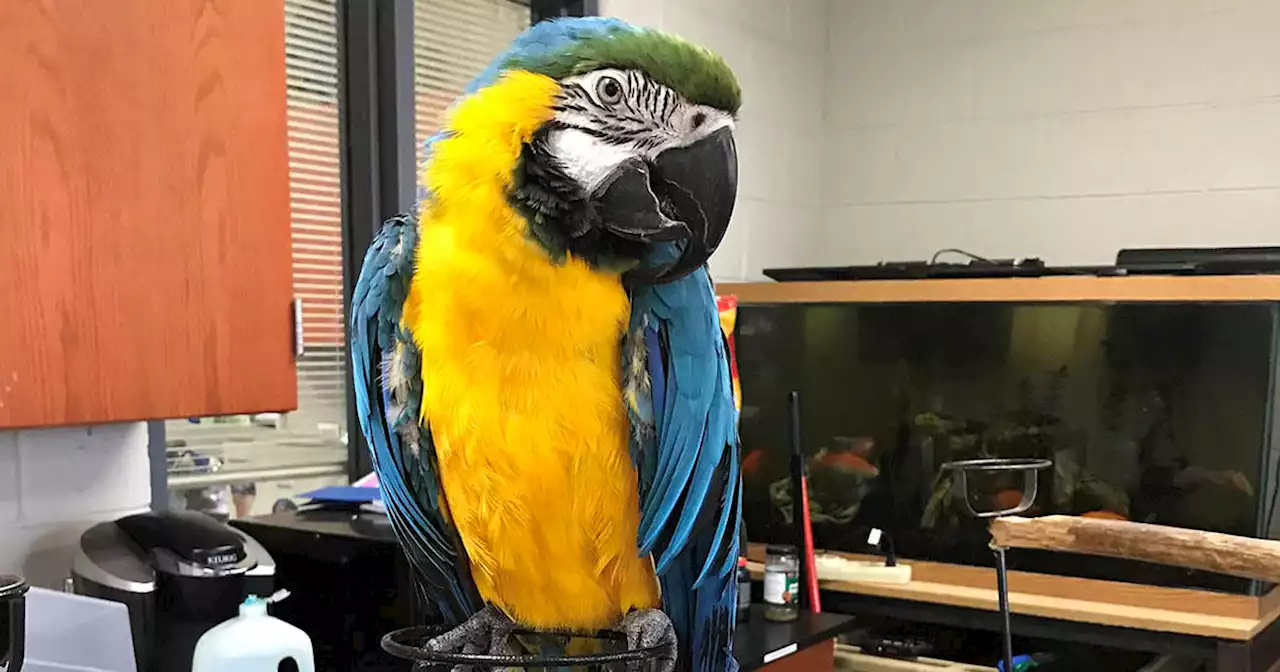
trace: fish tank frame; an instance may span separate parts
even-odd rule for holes
[[[1276,512],[1280,483],[1280,432],[1276,432],[1276,392],[1280,371],[1280,276],[1140,276],[1124,277],[1054,276],[1037,278],[992,278],[868,281],[721,283],[716,288],[717,295],[737,297],[735,352],[743,396],[744,472],[758,458],[749,442],[753,409],[776,406],[776,417],[784,417],[786,402],[782,389],[770,389],[765,399],[753,387],[752,338],[742,330],[751,329],[753,309],[804,306],[907,306],[918,304],[956,308],[1015,306],[1078,306],[1107,309],[1129,306],[1178,306],[1197,305],[1261,307],[1269,316],[1269,334],[1264,365],[1265,393],[1257,402],[1264,405],[1257,464],[1248,487],[1256,504],[1248,530],[1232,530],[1254,537],[1277,538]],[[1197,604],[1217,615],[1260,618],[1280,607],[1280,592],[1274,585],[1226,579],[1227,583],[1215,583],[1201,577],[1166,576],[1149,581],[1145,572],[1153,566],[1120,568],[1103,562],[1101,570],[1059,572],[1030,554],[1019,554],[1012,588],[1057,597],[1089,597],[1108,585],[1117,588],[1129,604],[1148,602],[1152,607],[1169,608],[1171,600],[1184,603],[1194,594]],[[980,524],[970,531],[978,551],[959,557],[913,557],[910,544],[897,544],[899,556],[916,566],[916,578],[962,586],[986,585],[991,567],[985,549],[985,530]],[[858,436],[845,439],[850,445],[832,446],[829,437],[806,436],[802,442],[809,465],[827,464],[847,470],[877,471],[877,466],[861,457]],[[754,542],[790,541],[791,520],[772,526],[746,511],[747,536]],[[818,548],[866,559],[875,552],[818,532],[821,522],[814,525]],[[777,478],[767,495],[779,514],[790,508],[788,478]],[[784,423],[772,422],[768,430],[778,433],[768,452],[784,462],[787,449]],[[810,507],[837,521],[847,520],[838,504],[818,501],[819,494],[810,494]],[[1050,371],[1040,386],[1050,389],[1041,396],[1053,395],[1054,377]],[[822,390],[805,390],[806,408],[814,407],[813,399]],[[862,529],[850,529],[849,540],[866,536]],[[811,492],[820,477],[810,470]]]

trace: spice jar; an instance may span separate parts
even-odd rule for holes
[[[798,599],[799,581],[799,558],[795,547],[788,545],[768,546],[764,579],[764,608],[763,615],[766,620],[783,622],[796,620],[799,615]]]

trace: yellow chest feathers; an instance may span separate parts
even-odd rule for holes
[[[422,207],[417,266],[404,318],[422,351],[424,390],[422,414],[434,438],[445,498],[467,550],[480,594],[519,621],[535,627],[603,628],[631,608],[656,606],[659,598],[650,560],[636,557],[635,539],[639,516],[636,480],[627,449],[628,423],[622,402],[620,342],[630,311],[618,274],[599,271],[574,258],[555,263],[529,236],[524,219],[508,205],[507,195],[522,146],[550,118],[558,86],[554,80],[530,73],[512,73],[461,103],[451,116],[449,136],[435,143],[423,179],[433,195]]]

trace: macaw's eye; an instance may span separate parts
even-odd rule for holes
[[[596,85],[596,92],[598,97],[602,103],[610,105],[621,103],[623,91],[621,83],[615,78],[608,76],[603,76],[598,81]]]

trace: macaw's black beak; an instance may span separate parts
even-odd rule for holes
[[[678,259],[657,267],[642,267],[628,272],[623,278],[631,284],[657,284],[678,280],[706,263],[725,235],[736,199],[737,159],[732,130],[726,126],[689,145],[665,150],[649,163],[638,158],[628,159],[615,168],[595,192],[603,227],[619,237],[646,243],[684,243]]]

